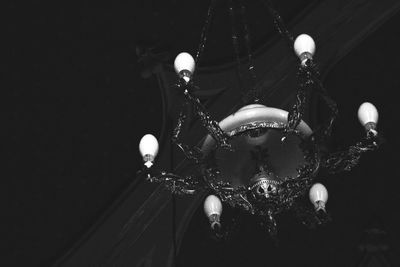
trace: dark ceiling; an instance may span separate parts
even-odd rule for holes
[[[138,24],[131,27],[138,29],[137,36],[139,44],[155,47],[157,49],[167,51],[171,54],[170,64],[176,55],[184,50],[193,54],[197,51],[201,33],[205,20],[210,1],[182,1],[172,0],[170,1],[140,1],[135,10],[136,15],[134,19],[127,17],[130,23]],[[233,1],[233,5],[231,5],[229,0],[216,1],[213,19],[211,25],[208,35],[206,48],[200,66],[220,65],[234,61],[234,51],[231,38],[232,34],[231,19],[228,7],[233,6],[237,10],[236,27],[236,32],[240,35],[241,29],[239,25],[243,22],[240,9],[242,5],[240,1]],[[273,42],[279,36],[274,28],[272,18],[268,15],[267,10],[262,1],[247,1],[245,5],[246,10],[244,17],[249,29],[253,50],[258,50]],[[284,0],[286,1],[274,1],[276,10],[279,10],[280,14],[289,24],[293,24],[307,12],[317,1],[304,0],[292,2],[294,1]]]
[[[154,46],[156,50],[168,53],[170,62],[181,49],[195,51],[207,6],[206,1],[176,1],[135,1],[124,6],[97,2],[95,6],[83,2],[79,5],[39,2],[35,3],[13,2],[8,4],[3,42],[4,46],[1,67],[4,74],[2,88],[6,91],[4,139],[6,156],[6,167],[3,173],[2,194],[6,197],[2,228],[5,254],[1,261],[6,266],[49,266],[78,240],[135,178],[140,162],[136,147],[140,138],[146,132],[160,133],[162,115],[158,84],[155,78],[143,79],[140,74],[142,70],[135,53],[137,46]],[[286,249],[294,251],[305,242],[316,242],[310,248],[322,247],[326,249],[323,255],[342,263],[357,243],[371,216],[376,215],[383,220],[392,243],[392,256],[399,252],[398,211],[393,203],[398,203],[395,153],[400,147],[395,135],[398,131],[394,91],[400,84],[396,62],[400,62],[399,54],[395,52],[400,44],[399,35],[400,16],[396,15],[337,65],[326,78],[327,86],[341,108],[341,114],[335,134],[337,141],[353,142],[360,133],[354,114],[359,103],[365,98],[376,103],[381,112],[381,128],[388,142],[378,154],[368,156],[354,172],[332,179],[327,186],[333,190],[329,206],[335,219],[333,224],[312,234],[301,232],[306,241],[298,240]],[[221,64],[233,61],[233,51],[225,48],[226,41],[230,44],[230,29],[225,21],[228,17],[222,6],[217,6],[217,19],[207,47],[203,64]],[[224,248],[216,248],[196,231],[189,230],[185,239],[180,261],[196,259],[204,263],[196,266],[211,266],[208,258],[198,254],[198,249],[217,249],[213,252],[222,255],[217,262],[224,262],[232,253]],[[255,49],[264,48],[274,37],[270,19],[258,4],[251,2],[249,10]],[[292,23],[316,1],[274,1],[288,23]],[[206,224],[199,211],[190,227],[206,230]],[[232,251],[244,250],[247,256],[250,252],[233,241],[229,247],[238,246]],[[345,247],[339,247],[340,237],[346,237]],[[242,259],[253,260],[249,255]],[[250,235],[257,234],[251,228]]]

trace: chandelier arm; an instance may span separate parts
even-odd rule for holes
[[[242,190],[243,189],[231,189],[221,188],[217,186],[216,191],[223,201],[234,207],[240,208],[254,215],[255,211],[255,210],[253,206],[247,198],[246,195],[246,189]]]
[[[202,124],[213,138],[216,142],[218,146],[224,148],[228,149],[232,149],[230,143],[229,145],[228,136],[220,127],[217,121],[213,120],[210,114],[206,110],[204,106],[203,106],[198,98],[190,93],[193,86],[192,84],[184,84],[184,95],[189,105],[191,105],[194,109]]]
[[[320,75],[316,64],[311,60],[309,60],[311,74],[317,91],[322,98],[323,99],[330,110],[330,115],[328,120],[327,121],[320,130],[320,135],[323,135],[320,137],[326,138],[330,136],[332,130],[333,124],[336,119],[338,115],[338,110],[337,103],[329,96],[328,92],[320,79]]]
[[[293,36],[289,31],[284,22],[282,18],[278,12],[274,7],[271,1],[269,0],[260,0],[263,4],[268,10],[273,19],[275,28],[276,28],[280,35],[283,37],[287,44],[290,48],[291,49],[293,48],[294,40]]]
[[[207,37],[212,20],[214,11],[216,4],[217,0],[211,0],[210,5],[209,5],[206,17],[205,22],[203,26],[200,38],[200,42],[196,53],[195,60],[195,64],[197,67],[199,63],[204,50],[205,45],[207,40]]]
[[[297,127],[301,121],[305,111],[305,108],[309,100],[310,93],[313,89],[315,84],[313,79],[312,72],[312,66],[309,64],[300,64],[298,72],[299,86],[298,90],[296,94],[296,101],[290,110],[288,114],[288,122],[285,128],[285,132],[293,132]]]
[[[358,142],[354,145],[350,146],[347,150],[334,152],[329,154],[322,158],[322,166],[326,169],[331,173],[336,173],[344,171],[349,171],[353,168],[358,164],[360,160],[362,155],[367,152],[374,151],[379,148],[381,142],[380,137],[376,134],[369,132],[364,140]]]
[[[330,115],[327,121],[323,125],[314,135],[320,141],[327,138],[331,135],[333,124],[336,119],[338,115],[338,108],[336,103],[329,95],[326,89],[323,84],[319,78],[319,72],[316,65],[312,59],[308,59],[303,66],[301,63],[298,74],[300,80],[299,87],[296,97],[296,102],[290,111],[288,117],[288,122],[287,131],[293,131],[299,124],[304,113],[305,106],[309,101],[310,93],[314,90],[321,96],[330,110]]]
[[[182,177],[178,175],[171,173],[163,171],[159,171],[156,173],[152,172],[147,175],[147,180],[151,182],[160,183],[173,193],[180,195],[191,194],[195,194],[197,190],[204,188],[204,186],[199,181],[201,180],[196,177],[188,176]]]
[[[185,122],[187,117],[186,116],[184,112],[184,107],[183,107],[179,115],[177,123],[173,131],[172,140],[173,143],[180,148],[180,149],[184,154],[187,159],[192,160],[196,163],[199,164],[203,162],[204,155],[203,154],[199,148],[195,147],[191,147],[183,143],[180,139],[180,135],[182,128],[182,127]]]

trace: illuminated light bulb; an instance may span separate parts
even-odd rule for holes
[[[321,210],[325,211],[325,206],[327,202],[328,198],[328,192],[325,186],[320,183],[316,183],[310,188],[309,193],[309,198],[311,202],[314,206],[316,211],[320,211]]]
[[[361,104],[358,110],[358,118],[360,122],[367,132],[371,132],[375,135],[378,134],[376,130],[379,116],[378,112],[376,108],[373,104],[368,102],[363,102],[365,103]]]
[[[215,229],[215,227],[221,228],[220,221],[220,217],[222,213],[222,204],[220,200],[217,196],[213,195],[210,195],[205,199],[204,204],[204,211],[209,220],[212,229]]]
[[[295,39],[294,46],[294,50],[296,54],[299,58],[301,62],[302,65],[306,65],[305,64],[308,59],[312,59],[316,49],[315,43],[311,36],[310,36],[306,34],[301,34]]]
[[[141,139],[139,145],[139,150],[144,162],[144,165],[148,168],[150,168],[153,164],[154,160],[158,153],[159,147],[159,145],[157,139],[151,134],[145,134]]]
[[[178,54],[174,62],[174,68],[179,77],[185,80],[185,82],[189,82],[192,76],[195,69],[195,62],[193,58],[189,53],[183,52],[179,54]]]

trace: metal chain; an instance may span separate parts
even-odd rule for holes
[[[239,86],[242,91],[244,91],[244,86],[243,77],[241,71],[240,49],[239,45],[238,36],[236,25],[236,20],[235,9],[234,4],[232,0],[230,0],[229,3],[229,7],[228,7],[231,24],[231,38],[236,60],[236,71],[238,78]]]
[[[199,63],[204,50],[205,45],[207,40],[207,37],[212,20],[213,15],[215,7],[217,0],[211,0],[211,2],[208,9],[204,25],[203,26],[200,38],[200,42],[198,48],[195,58],[195,64],[197,67]]]

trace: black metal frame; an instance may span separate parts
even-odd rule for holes
[[[303,223],[312,226],[329,220],[329,214],[316,212],[309,206],[300,205],[300,200],[308,191],[317,174],[318,170],[322,168],[332,173],[350,170],[359,163],[361,157],[365,152],[374,151],[379,147],[381,140],[375,131],[367,131],[366,135],[363,140],[343,151],[333,152],[324,152],[319,150],[319,146],[325,142],[330,137],[332,128],[338,113],[337,103],[331,99],[319,78],[319,73],[316,65],[311,58],[299,64],[298,76],[299,84],[294,105],[289,111],[287,125],[273,125],[257,122],[242,126],[229,132],[224,132],[203,106],[198,98],[192,93],[194,88],[193,79],[188,82],[180,78],[176,86],[184,96],[185,100],[173,132],[172,141],[184,154],[187,159],[195,163],[201,171],[201,175],[182,177],[178,175],[162,171],[157,171],[151,168],[144,168],[143,172],[146,176],[147,180],[164,184],[173,194],[193,194],[201,190],[208,190],[219,197],[224,202],[259,216],[271,235],[275,235],[277,231],[275,217],[279,213],[284,210],[292,210]],[[304,151],[313,151],[305,154],[306,165],[299,169],[297,177],[283,181],[280,185],[280,192],[275,198],[271,198],[266,202],[253,202],[247,197],[251,188],[243,187],[234,187],[218,178],[220,174],[218,167],[210,165],[206,160],[206,155],[197,147],[190,147],[181,140],[181,131],[187,116],[184,111],[190,106],[216,143],[217,148],[232,149],[229,139],[255,129],[273,128],[282,130],[286,135],[298,133],[296,129],[302,119],[311,92],[316,92],[324,101],[330,110],[330,115],[326,122],[307,139],[303,141]],[[256,78],[252,59],[250,39],[245,18],[245,7],[241,2],[240,13],[242,18],[244,35],[249,62],[248,70],[253,80],[253,86],[242,98],[244,104],[261,103],[262,93],[256,85]],[[262,0],[274,20],[275,27],[292,49],[294,40],[284,23],[282,19],[269,0]],[[207,15],[195,61],[197,65],[205,45],[215,6],[217,0],[212,0]],[[230,1],[229,12],[232,23],[232,41],[236,55],[239,75],[240,73],[239,45],[236,27],[236,16],[235,5]]]

